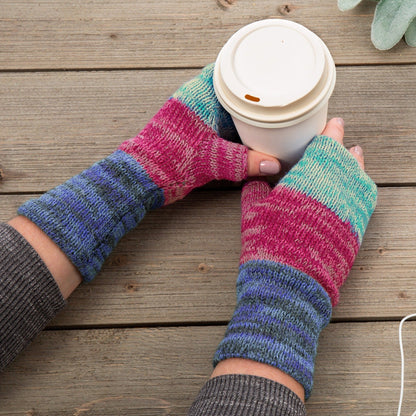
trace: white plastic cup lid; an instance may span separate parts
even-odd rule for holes
[[[214,75],[214,85],[219,101],[233,116],[265,123],[277,123],[295,119],[309,111],[331,95],[335,82],[335,66],[327,48],[320,38],[302,25],[283,19],[268,19],[249,24],[238,31],[227,41],[217,58]]]

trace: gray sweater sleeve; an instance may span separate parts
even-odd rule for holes
[[[27,241],[13,227],[0,222],[0,371],[4,369],[32,340],[65,305],[65,301],[53,277],[37,253]]]
[[[306,411],[305,406],[298,396],[286,387],[276,382],[265,378],[255,376],[234,374],[216,377],[210,380],[204,385],[189,411],[188,416],[283,416],[306,416]]]
[[[6,224],[0,223],[0,372],[10,363],[66,304],[56,283],[46,266],[32,246],[13,228]],[[229,375],[214,378],[208,381],[201,390],[187,416],[269,416],[274,415],[297,416],[306,416],[304,404],[292,391],[276,382],[260,377],[244,375]]]

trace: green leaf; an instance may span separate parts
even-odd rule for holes
[[[412,23],[409,26],[405,34],[405,39],[407,44],[410,46],[416,47],[416,19],[414,19]]]
[[[344,11],[350,10],[351,9],[358,5],[362,0],[338,0],[338,6],[339,10]]]
[[[339,10],[344,11],[345,11],[349,10],[353,8],[363,1],[364,0],[338,0],[338,6]],[[372,1],[378,2],[381,0],[373,0]]]
[[[403,36],[407,30],[410,24],[416,16],[416,0],[381,0],[376,7],[372,28],[371,38],[375,47],[381,50],[386,50],[392,48]]]

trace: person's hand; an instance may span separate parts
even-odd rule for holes
[[[213,63],[204,68],[198,76],[183,85],[164,105],[161,109],[138,135],[122,144],[119,148],[136,159],[156,185],[163,191],[165,205],[183,197],[193,189],[215,179],[224,179],[234,181],[240,181],[248,176],[275,174],[280,171],[280,163],[274,157],[250,150],[244,146],[233,142],[238,136],[231,118],[217,100],[213,86]]]
[[[265,181],[258,180],[250,181],[244,186],[242,194],[242,247],[237,285],[237,305],[224,337],[214,357],[214,365],[221,363],[222,368],[217,373],[232,368],[235,359],[243,359],[277,368],[303,386],[306,399],[311,394],[314,365],[319,333],[329,323],[333,306],[338,302],[340,288],[349,273],[360,246],[370,217],[375,208],[377,191],[376,186],[363,170],[364,162],[362,150],[358,147],[348,150],[343,145],[343,123],[339,118],[330,121],[321,135],[314,138],[301,159],[273,188]],[[260,374],[274,374],[262,368]],[[253,370],[253,365],[243,367]]]
[[[261,181],[251,181],[244,186],[242,197],[242,247],[241,264],[254,259],[277,261],[294,267],[310,275],[322,285],[329,295],[334,306],[338,301],[340,287],[346,279],[362,241],[365,230],[376,203],[376,186],[364,171],[364,157],[361,147],[355,146],[347,151],[343,145],[344,128],[342,119],[337,118],[330,121],[320,136],[316,137],[308,147],[300,161],[284,176],[273,190],[268,183]]]
[[[138,136],[125,142],[113,153],[39,198],[27,202],[19,208],[18,213],[27,218],[48,236],[62,251],[78,270],[84,281],[91,281],[97,274],[105,260],[123,236],[138,225],[148,211],[173,202],[183,197],[193,189],[215,179],[242,180],[249,175],[274,174],[281,168],[276,158],[249,151],[245,146],[223,139],[218,135],[235,136],[235,132],[231,119],[218,103],[212,87],[212,65],[205,68],[200,75],[182,86],[165,104]]]
[[[321,134],[322,135],[329,137],[333,139],[342,145],[343,145],[344,131],[344,120],[341,118],[334,118],[329,121],[324,129]],[[364,161],[364,156],[362,148],[358,145],[357,145],[350,148],[349,151],[354,158],[356,159],[361,169],[365,170]]]

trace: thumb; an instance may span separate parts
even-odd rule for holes
[[[267,182],[259,180],[253,180],[246,183],[243,188],[242,193],[241,200],[242,214],[243,218],[247,215],[248,211],[258,202],[262,201],[269,195],[272,190],[271,186]]]
[[[272,156],[259,152],[253,150],[249,150],[247,160],[247,172],[248,176],[267,176],[274,175],[278,174],[281,170],[281,164],[277,159]]]
[[[218,136],[209,142],[208,155],[205,155],[209,163],[213,179],[224,179],[234,181],[240,181],[250,176],[266,176],[275,175],[280,172],[281,168],[280,162],[272,156],[262,153],[250,150],[244,145],[228,141]]]
[[[218,136],[215,136],[205,143],[205,148],[201,155],[200,155],[206,166],[207,172],[207,176],[211,179],[236,181],[240,181],[248,177],[247,165],[248,161],[248,148],[240,144],[228,141]]]

